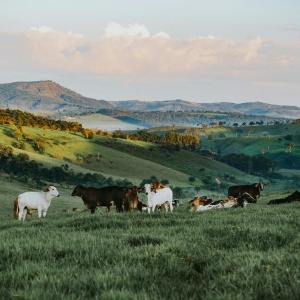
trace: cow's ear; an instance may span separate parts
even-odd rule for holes
[[[47,188],[42,191],[44,192],[49,192],[49,188]]]
[[[257,187],[259,186],[259,183],[258,183],[254,186]]]

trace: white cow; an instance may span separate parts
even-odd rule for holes
[[[153,212],[155,211],[156,205],[161,205],[165,203],[165,207],[166,212],[167,211],[169,206],[172,213],[173,207],[172,201],[173,197],[173,193],[171,189],[167,187],[153,191],[151,191],[151,186],[150,184],[146,184],[144,185],[145,193],[147,196],[147,203],[148,213],[150,213],[151,209],[151,207]],[[169,204],[166,204],[166,202]]]
[[[51,187],[47,188],[40,192],[27,192],[23,193],[18,196],[19,220],[25,220],[27,212],[27,209],[30,209],[37,210],[39,218],[43,215],[44,218],[51,203],[52,198],[55,197],[59,197],[59,194],[57,190],[54,186],[49,186]]]

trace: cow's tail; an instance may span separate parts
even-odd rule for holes
[[[14,201],[13,214],[14,219],[17,219],[18,217],[18,211],[19,213],[18,206],[18,199],[17,197]]]

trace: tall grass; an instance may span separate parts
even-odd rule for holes
[[[46,218],[40,220],[35,216],[23,223],[9,218],[3,218],[0,223],[0,276],[1,284],[0,299],[173,299],[300,299],[300,253],[300,217],[299,202],[286,205],[270,206],[266,205],[266,199],[242,209],[218,209],[200,213],[190,213],[187,201],[175,208],[173,213],[158,212],[150,215],[143,212],[117,214],[114,210],[108,214],[101,210],[92,216],[88,211],[75,213],[50,210]]]

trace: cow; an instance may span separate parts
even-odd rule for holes
[[[156,208],[158,210],[165,210],[166,205],[167,206],[169,207],[169,202],[166,202],[161,205],[157,205]],[[173,209],[174,207],[175,206],[179,206],[179,200],[177,199],[172,201]]]
[[[190,199],[189,204],[192,204],[192,208],[189,210],[192,212],[196,211],[199,206],[202,205],[200,206],[205,206],[211,203],[212,201],[212,199],[208,198],[206,197],[208,196],[204,196],[200,197],[197,196],[195,197],[191,200]]]
[[[17,198],[14,200],[13,207],[14,205],[13,210],[13,217],[16,219],[18,219],[19,210],[18,207],[18,198]],[[33,209],[28,209],[26,206],[25,209],[27,209],[27,215],[28,213],[31,217],[31,219],[34,211]]]
[[[240,207],[244,208],[243,207],[246,205],[250,203],[255,203],[256,201],[257,200],[253,198],[249,193],[246,192],[241,195],[240,193],[239,196],[237,198],[237,205],[236,207],[240,206]]]
[[[228,196],[232,196],[236,198],[238,198],[241,194],[242,196],[245,192],[247,193],[255,199],[255,204],[260,196],[260,193],[265,189],[263,188],[269,185],[265,183],[261,180],[257,183],[256,183],[249,185],[238,185],[230,186],[228,190]]]
[[[106,213],[110,212],[110,208],[114,203],[117,212],[123,212],[123,205],[125,194],[128,190],[127,188],[118,186],[108,186],[100,188],[90,187],[85,187],[80,184],[78,184],[74,189],[70,196],[77,196],[81,197],[86,207],[91,210],[91,214],[95,213],[96,208],[99,206],[106,206]]]
[[[166,187],[162,185],[159,181],[155,181],[154,183],[153,181],[153,184],[151,188],[151,191],[155,191],[163,188]]]
[[[160,205],[165,204],[165,208],[167,212],[168,208],[170,208],[171,213],[173,210],[173,206],[172,202],[173,198],[173,193],[171,189],[166,187],[162,189],[154,190],[156,191],[151,191],[151,185],[149,184],[145,184],[144,187],[145,193],[147,196],[147,202],[148,212],[149,214],[152,208],[152,212],[154,212],[157,205]],[[168,205],[164,203],[168,201]]]
[[[295,192],[284,198],[271,200],[268,203],[268,205],[279,204],[284,204],[288,203],[295,202],[295,201],[300,202],[300,193],[297,189]]]
[[[18,216],[19,220],[25,220],[27,214],[27,210],[37,210],[38,212],[38,217],[41,218],[42,216],[45,217],[48,209],[51,203],[51,200],[55,197],[59,197],[60,195],[55,186],[49,186],[51,187],[47,188],[40,192],[27,192],[23,193],[18,196],[18,206],[19,214]]]
[[[132,209],[142,211],[142,207],[140,203],[139,205],[138,192],[140,192],[144,189],[139,188],[136,186],[132,186],[132,188],[129,188],[124,197],[124,210],[126,211],[130,211],[130,213]]]
[[[230,195],[227,199],[214,201],[213,203],[211,199],[210,199],[205,196],[201,197],[195,197],[190,202],[189,200],[189,204],[193,204],[193,205],[190,211],[192,212],[196,212],[208,210],[215,208],[221,208],[236,207],[237,205],[237,199],[231,196]]]

